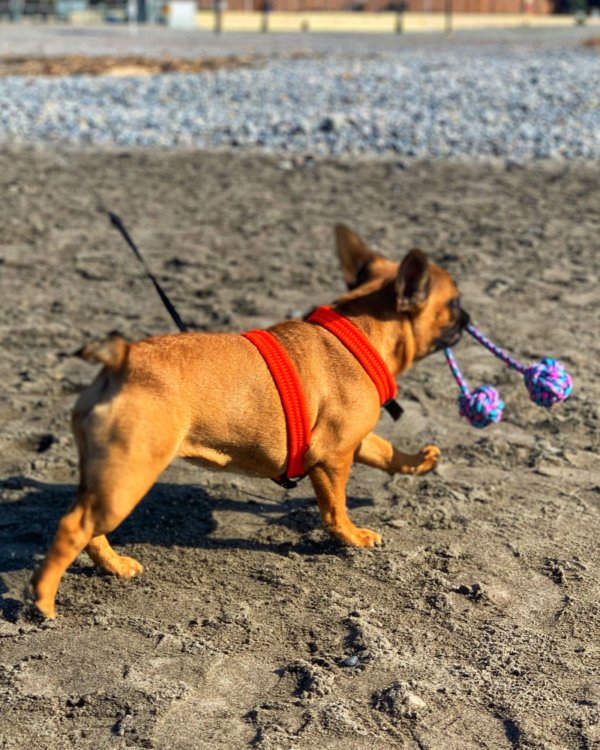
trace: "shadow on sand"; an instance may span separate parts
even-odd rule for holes
[[[289,528],[302,535],[322,527],[314,496],[300,497],[288,496],[280,503],[248,491],[243,500],[212,494],[196,485],[157,483],[129,517],[109,537],[116,546],[140,543],[164,547],[176,546],[209,549],[237,549],[286,555],[291,551],[305,555],[343,555],[343,548],[333,539],[314,540],[301,538],[296,542],[259,541],[248,538],[214,538],[210,536],[217,528],[214,512],[249,513],[264,518],[266,524]],[[0,480],[0,619],[16,622],[24,603],[6,596],[9,590],[2,578],[3,573],[29,569],[33,572],[50,545],[59,520],[75,496],[76,486],[71,484],[49,484],[21,476]],[[74,564],[70,569],[73,574],[87,576],[96,574],[96,568]],[[348,498],[348,507],[355,508],[373,504],[370,499]],[[2,502],[2,494],[7,491],[22,492],[20,499]]]
[[[208,549],[227,548],[269,552],[286,556],[292,550],[300,554],[339,554],[342,548],[333,540],[289,542],[261,541],[250,538],[214,538],[209,535],[217,529],[214,512],[248,513],[263,517],[267,524],[290,528],[302,534],[322,528],[314,496],[293,497],[289,495],[279,503],[248,491],[242,500],[216,494],[212,495],[200,487],[193,485],[157,483],[129,517],[109,537],[117,545],[141,543],[165,547],[184,546]],[[23,495],[17,500],[0,503],[0,574],[34,567],[50,545],[59,520],[75,497],[76,487],[70,484],[50,484],[21,476],[0,480],[0,497],[3,491],[22,491]],[[0,613],[12,620],[13,601],[2,597],[8,590],[0,578]],[[348,508],[355,508],[373,504],[370,499],[348,498]],[[72,572],[89,575],[89,567],[73,567]],[[305,491],[307,484],[296,491]]]

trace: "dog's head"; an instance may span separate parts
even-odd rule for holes
[[[344,225],[337,225],[335,229],[337,248],[345,281],[350,291],[337,302],[343,305],[350,303],[359,313],[363,310],[382,320],[398,319],[404,327],[408,324],[412,331],[414,348],[411,360],[416,360],[442,348],[456,344],[460,338],[463,329],[469,320],[469,315],[461,307],[459,291],[450,274],[429,260],[421,250],[411,250],[400,263],[391,261],[369,249],[357,234]]]

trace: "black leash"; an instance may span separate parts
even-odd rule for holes
[[[120,217],[111,211],[106,211],[110,219],[112,226],[116,228],[121,234],[144,269],[147,276],[151,280],[163,303],[178,328],[182,332],[189,332],[188,327],[184,324],[172,303],[151,271],[133,240],[129,234]],[[280,476],[271,480],[286,489],[292,489],[296,487],[298,482],[301,477],[297,480],[292,480],[288,477],[286,472]]]
[[[112,225],[119,231],[143,267],[148,277],[154,285],[164,305],[178,328],[182,332],[189,332],[188,328],[181,319],[175,308],[155,277],[150,270],[136,245],[132,239],[119,216],[110,211],[107,211],[109,217]]]

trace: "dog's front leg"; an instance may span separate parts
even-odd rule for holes
[[[432,470],[436,466],[440,453],[439,447],[432,445],[427,445],[415,454],[406,454],[399,451],[389,442],[373,433],[369,433],[363,440],[355,453],[354,460],[361,463],[386,471],[391,475],[398,473],[405,474],[422,474]]]
[[[333,464],[317,464],[310,472],[310,478],[316,495],[321,516],[324,526],[332,535],[345,544],[360,547],[372,547],[381,542],[381,536],[376,532],[369,529],[356,527],[348,517],[346,509],[346,485],[352,463],[352,454]]]

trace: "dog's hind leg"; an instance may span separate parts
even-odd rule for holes
[[[104,535],[114,530],[133,510],[149,490],[173,457],[171,450],[160,451],[134,442],[128,446],[113,447],[110,457],[93,465],[93,473],[84,469],[77,500],[72,508],[60,521],[56,535],[43,563],[34,576],[33,581],[36,607],[45,615],[51,618],[55,616],[54,600],[61,578],[68,567],[85,547],[89,548],[93,560],[119,574],[140,572],[141,565],[130,558],[120,558],[110,547]]]
[[[61,519],[53,542],[41,566],[35,573],[32,579],[35,597],[35,603],[39,611],[48,618],[55,618],[55,607],[54,603],[57,589],[61,579],[68,566],[74,561],[92,537],[94,526],[93,513],[91,504],[87,502],[85,497],[77,500],[67,514]]]
[[[132,558],[118,555],[111,546],[103,533],[91,539],[85,550],[95,564],[110,573],[123,578],[129,578],[142,573],[144,569],[142,564]],[[79,454],[79,463],[82,488],[85,484],[86,470],[89,452],[85,432],[82,425],[82,414],[75,413],[73,419],[72,426]]]
[[[346,509],[346,483],[349,475],[352,462],[352,455],[334,464],[318,464],[310,470],[309,475],[316,495],[321,516],[324,525],[329,532],[344,544],[360,547],[372,547],[381,542],[381,536],[376,532],[369,529],[356,527],[348,517]]]
[[[125,556],[118,555],[109,543],[105,535],[98,535],[91,539],[85,550],[95,564],[110,573],[122,578],[130,578],[142,573],[144,569],[142,564],[133,558]]]
[[[373,433],[369,433],[363,440],[355,453],[354,461],[388,472],[391,476],[397,473],[404,474],[422,474],[432,470],[437,464],[440,454],[440,449],[433,445],[427,445],[415,454],[405,454],[395,448],[392,444]]]

